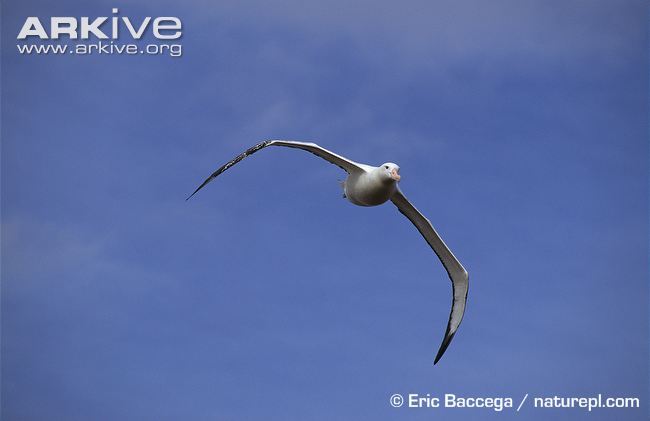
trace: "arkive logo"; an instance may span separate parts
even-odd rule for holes
[[[119,8],[112,8],[112,15],[93,18],[85,17],[51,17],[44,24],[39,17],[31,16],[26,18],[17,36],[18,41],[24,43],[32,41],[55,40],[73,40],[77,42],[73,45],[33,44],[17,44],[19,54],[75,54],[79,55],[106,54],[126,54],[133,55],[138,54],[159,55],[166,52],[173,57],[179,57],[182,53],[182,46],[178,44],[169,44],[170,41],[177,40],[182,37],[182,23],[180,18],[171,16],[157,17],[148,16],[141,19],[133,19],[127,16],[119,16]],[[121,38],[129,38],[134,41],[139,41],[143,39],[151,39],[152,36],[158,43],[143,45],[133,43],[129,44],[123,44],[115,42]]]
[[[109,37],[101,28],[108,21],[109,17],[97,17],[91,23],[89,17],[50,17],[50,34],[46,31],[39,18],[31,16],[26,19],[16,39],[24,39],[33,36],[43,39],[59,39],[63,34],[71,39],[89,39],[91,34],[100,39],[109,39]],[[150,26],[152,17],[146,17],[139,24],[131,21],[130,17],[120,16],[111,16],[110,38],[118,39],[121,27],[120,21],[134,40],[140,40],[147,30],[151,26],[154,37],[161,40],[169,40],[181,38],[182,23],[178,17],[156,17]],[[118,14],[119,10],[113,7],[112,14]]]

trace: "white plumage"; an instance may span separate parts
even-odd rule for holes
[[[401,191],[398,185],[400,178],[398,165],[389,162],[377,167],[358,163],[336,154],[313,143],[282,140],[268,140],[253,146],[218,169],[205,180],[188,198],[189,199],[208,183],[229,168],[250,155],[268,146],[282,146],[306,150],[340,167],[349,174],[343,184],[344,195],[351,203],[361,206],[377,206],[389,200],[413,223],[436,254],[447,271],[452,282],[452,307],[444,338],[433,364],[438,362],[451,342],[463,318],[468,292],[468,273],[462,265],[445,244],[428,219],[421,214],[408,200]]]

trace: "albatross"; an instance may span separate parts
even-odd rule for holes
[[[390,200],[404,216],[410,220],[433,250],[446,270],[452,283],[452,306],[444,337],[434,361],[434,365],[438,363],[448,347],[462,321],[465,310],[468,291],[468,273],[463,266],[446,245],[429,220],[413,206],[402,192],[398,185],[401,179],[399,166],[391,161],[376,167],[356,162],[330,151],[314,143],[285,140],[266,140],[248,149],[213,172],[186,200],[188,200],[209,183],[225,171],[247,157],[269,146],[280,146],[305,150],[339,167],[348,173],[347,178],[342,184],[344,197],[357,206],[377,206]]]

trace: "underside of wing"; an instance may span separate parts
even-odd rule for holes
[[[362,165],[328,150],[314,143],[308,142],[289,141],[281,140],[271,140],[270,145],[288,147],[300,149],[307,151],[333,164],[338,166],[346,172],[350,173],[363,170]]]
[[[445,268],[452,283],[452,306],[444,338],[434,361],[434,365],[440,360],[449,345],[462,321],[465,309],[468,291],[468,273],[462,265],[449,249],[434,228],[428,219],[419,212],[398,189],[391,199],[401,213],[407,217],[416,227],[438,257]]]
[[[284,140],[268,140],[257,144],[243,152],[213,172],[186,200],[188,200],[206,185],[216,178],[216,177],[247,157],[268,146],[281,146],[295,148],[304,150],[316,155],[341,168],[349,173],[356,171],[363,171],[361,165],[344,157],[334,153],[314,143],[308,142],[303,142]]]

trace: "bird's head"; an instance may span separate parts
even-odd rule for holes
[[[397,164],[388,162],[383,164],[379,167],[379,171],[382,178],[387,181],[395,182],[399,182],[401,177],[399,174],[400,167]]]

